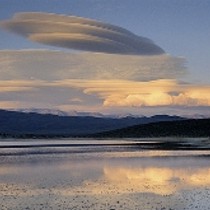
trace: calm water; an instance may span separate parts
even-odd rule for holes
[[[0,209],[98,209],[180,209],[210,209],[210,151],[205,150],[201,151],[159,151],[143,150],[136,147],[135,143],[139,141],[135,140],[125,141],[79,140],[58,140],[48,141],[44,140],[22,141],[7,140],[0,142]]]

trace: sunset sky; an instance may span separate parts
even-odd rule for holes
[[[95,112],[106,114],[124,114],[147,115],[161,114],[180,115],[201,115],[210,116],[210,43],[210,29],[209,25],[210,15],[210,0],[199,1],[195,0],[173,0],[169,1],[161,0],[85,0],[0,0],[0,109],[39,108],[57,109],[66,111]]]

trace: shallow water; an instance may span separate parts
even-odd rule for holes
[[[1,141],[0,145],[4,146],[11,145],[22,145],[38,145],[38,147],[15,148],[7,147],[0,148],[0,209],[133,209],[210,209],[209,201],[210,197],[210,151],[206,150],[200,151],[179,151],[143,150],[138,148],[134,149],[137,140],[112,141],[82,140],[58,140],[48,141],[44,140],[22,141],[13,140],[9,141]],[[134,147],[129,144],[134,142]],[[47,147],[53,144],[58,146],[54,146]]]

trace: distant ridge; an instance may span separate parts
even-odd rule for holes
[[[27,108],[23,109],[24,108],[20,109],[11,109],[6,111],[12,111],[26,113],[30,113],[45,114],[49,114],[61,116],[69,116],[70,114],[74,115],[74,113],[70,113],[59,110],[53,109],[43,108],[45,109],[35,108]]]
[[[166,121],[183,120],[183,118],[176,116],[160,115],[149,117],[135,117],[113,118],[108,118],[89,116],[60,116],[51,114],[26,113],[14,111],[0,110],[0,136],[5,137],[20,137],[25,135],[28,136],[46,136],[50,137],[55,136],[74,136],[72,137],[86,135],[122,128],[139,124],[142,124],[154,122]]]
[[[187,119],[189,120],[184,120],[157,122],[146,124],[137,125],[111,131],[96,134],[94,137],[118,138],[126,138],[159,137],[210,137],[210,119]]]
[[[6,111],[13,111],[25,113],[30,113],[45,114],[49,114],[61,116],[86,116],[104,118],[115,118],[113,119],[120,118],[130,117],[137,118],[143,118],[147,116],[136,114],[127,113],[119,114],[105,114],[98,112],[89,112],[72,110],[70,111],[63,111],[58,109],[42,108],[20,108],[18,109],[9,109]],[[187,115],[182,115],[181,118],[192,119],[201,119],[210,118],[210,115],[204,115],[196,113],[195,114]],[[171,115],[163,115],[158,114],[147,118],[151,118],[159,116],[163,116],[175,117],[179,117],[181,116]]]

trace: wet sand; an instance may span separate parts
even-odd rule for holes
[[[62,147],[50,148],[45,147],[40,149],[39,147],[27,148],[0,148],[0,167],[0,209],[90,209],[153,209],[210,209],[209,198],[210,200],[210,150],[193,151],[181,150],[183,151],[167,150],[126,150],[127,146],[122,149],[111,149],[105,145],[108,142],[104,142],[94,153],[94,146],[84,147],[71,147],[71,149]],[[42,155],[37,151],[42,150]],[[6,145],[5,141],[2,145]]]
[[[34,189],[28,186],[22,186],[22,187],[9,184],[5,184],[2,186],[1,184],[1,201],[0,208],[3,209],[70,209],[93,209],[97,210],[102,209],[160,209],[210,209],[209,205],[210,193],[209,194],[210,189],[204,189],[200,190],[198,189],[181,191],[183,192],[170,195],[162,195],[147,193],[137,193],[129,192],[122,194],[115,189],[112,190],[117,194],[112,195],[112,191],[108,194],[102,194],[92,195],[86,194],[82,190],[75,192],[74,196],[67,193],[72,189],[56,189],[58,190],[44,188],[40,189]],[[8,190],[13,192],[8,194]]]

